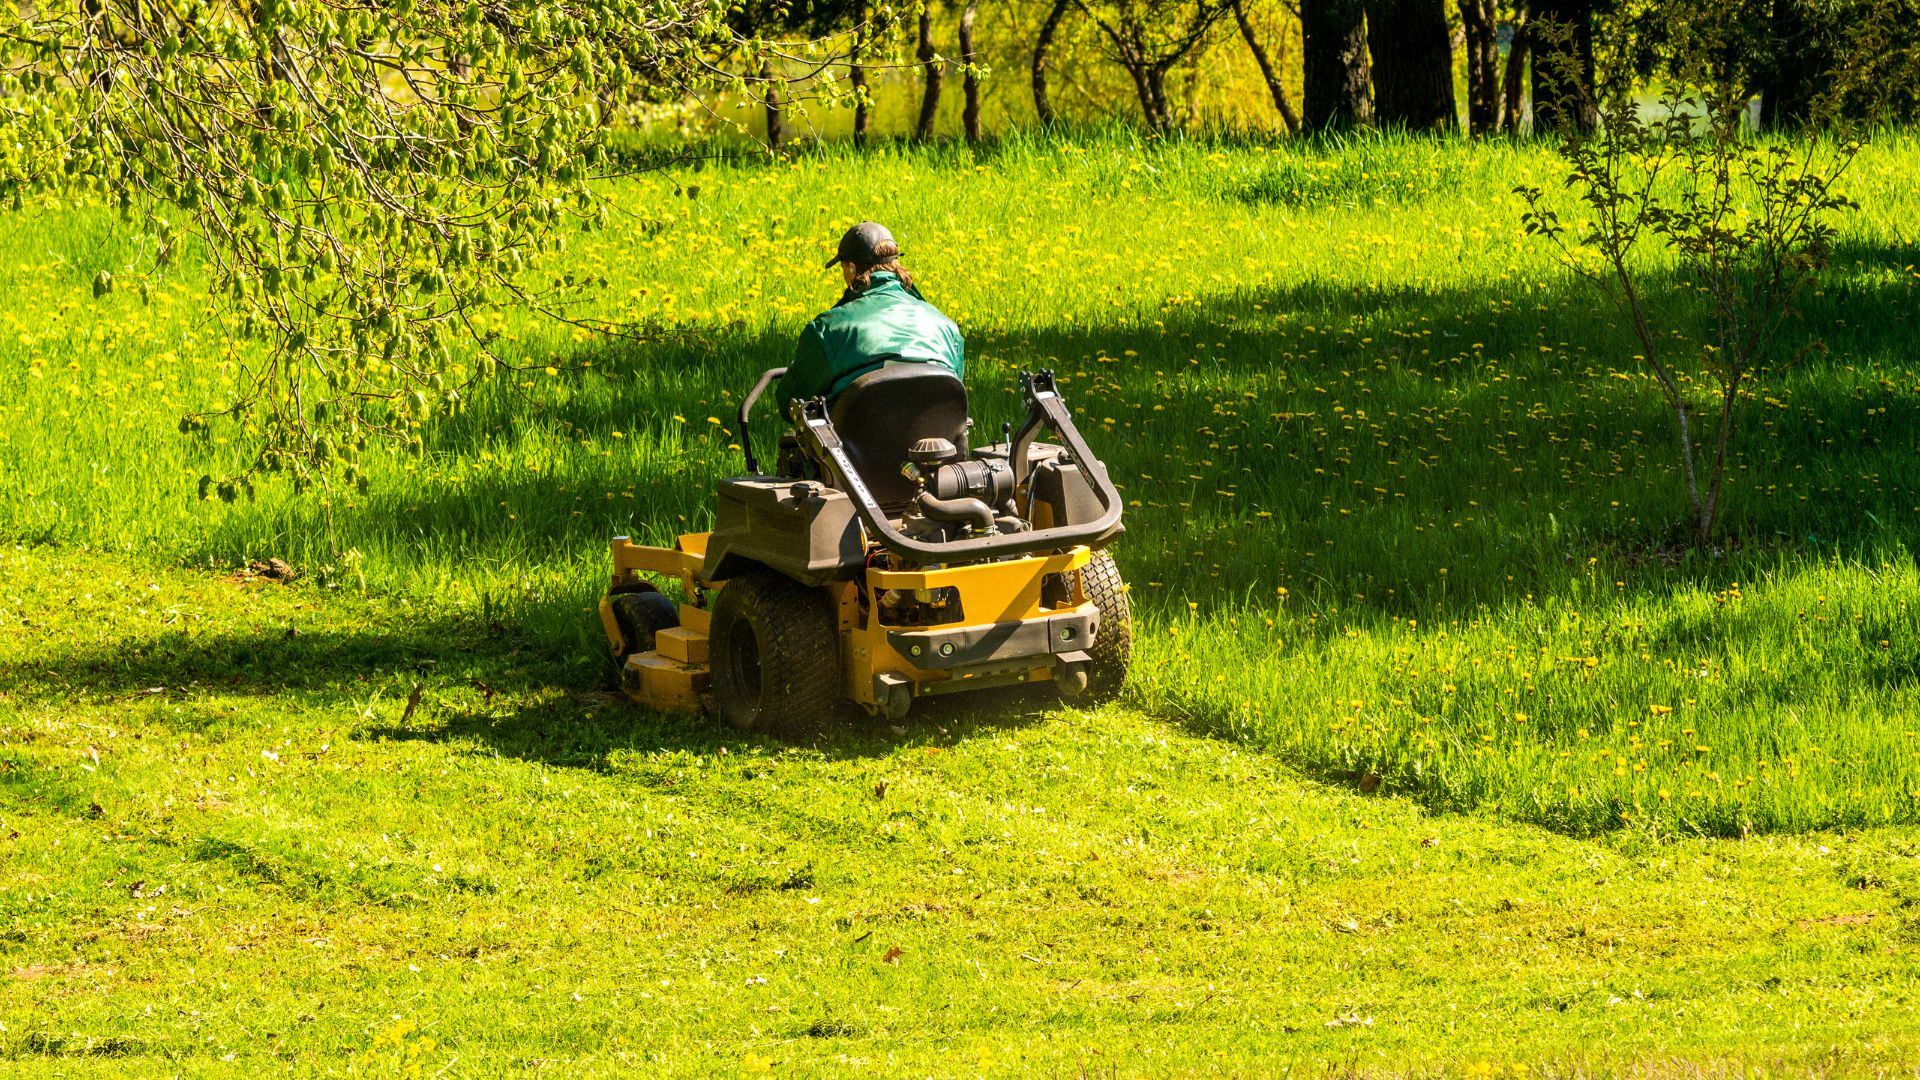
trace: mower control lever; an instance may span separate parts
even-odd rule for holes
[[[767,369],[761,374],[740,404],[737,417],[740,430],[740,441],[744,454],[747,473],[757,475],[760,471],[752,446],[749,429],[749,414],[752,407],[773,381],[784,376],[788,370],[785,366]]]

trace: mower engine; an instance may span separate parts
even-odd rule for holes
[[[927,438],[912,445],[901,473],[917,484],[917,492],[900,524],[904,535],[940,543],[972,536],[989,536],[1030,530],[1031,524],[1020,516],[1015,504],[1016,478],[1007,460],[963,457],[953,443],[943,438]]]

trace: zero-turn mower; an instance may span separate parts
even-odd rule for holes
[[[1052,682],[1067,696],[1111,697],[1127,675],[1131,630],[1127,591],[1107,546],[1122,530],[1121,496],[1073,424],[1049,371],[1022,374],[1026,420],[994,445],[971,446],[967,394],[960,380],[933,364],[895,363],[859,377],[834,400],[795,401],[773,474],[763,473],[753,453],[748,414],[784,367],[765,371],[740,405],[738,420],[748,475],[720,481],[714,531],[680,536],[671,549],[612,540],[613,575],[599,609],[624,691],[655,710],[710,711],[741,730],[817,721],[846,700],[889,720],[903,718],[917,698],[998,686]],[[659,586],[678,581],[677,603]]]

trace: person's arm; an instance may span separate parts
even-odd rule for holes
[[[796,399],[803,399],[826,395],[834,377],[825,351],[822,336],[816,321],[808,324],[802,331],[796,344],[794,356],[786,373],[777,383],[777,399],[783,416],[787,414],[789,403]]]

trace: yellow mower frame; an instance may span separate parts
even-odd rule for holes
[[[846,697],[870,712],[885,713],[900,703],[883,699],[883,694],[923,697],[996,685],[1051,682],[1057,676],[1052,655],[955,670],[925,667],[933,656],[910,654],[916,644],[983,624],[1044,626],[1056,638],[1060,630],[1097,617],[1094,605],[1076,591],[1068,591],[1066,604],[1047,605],[1042,594],[1048,577],[1074,582],[1095,553],[1081,545],[1061,553],[1035,555],[984,564],[926,570],[866,569],[864,583],[869,596],[889,590],[956,589],[967,620],[936,625],[890,626],[881,621],[879,609],[860,603],[858,581],[827,584],[836,610]],[[726,583],[705,581],[700,577],[710,533],[681,535],[673,548],[639,545],[624,536],[611,541],[612,579],[599,607],[602,623],[616,657],[627,645],[611,604],[615,595],[639,587],[677,581],[685,598],[678,605],[680,626],[657,632],[654,649],[630,654],[620,670],[621,688],[637,703],[662,712],[699,712],[710,684],[708,638],[711,596]],[[898,635],[910,634],[903,650]]]
[[[978,688],[1052,681],[1068,694],[1112,692],[1124,676],[1130,629],[1125,588],[1104,546],[1122,531],[1120,494],[1071,422],[1049,372],[1023,374],[1028,419],[1002,443],[969,447],[965,389],[957,379],[928,365],[905,365],[869,373],[851,384],[832,407],[823,398],[797,403],[776,474],[762,473],[753,455],[747,412],[783,369],[766,371],[741,403],[739,420],[747,474],[718,482],[714,531],[681,535],[670,548],[613,539],[611,580],[599,610],[625,692],[642,705],[665,711],[712,711],[741,728],[820,714],[847,700],[876,715],[900,719],[916,699]],[[1043,430],[1059,436],[1059,444],[1035,441]],[[676,583],[678,603],[661,587]]]

